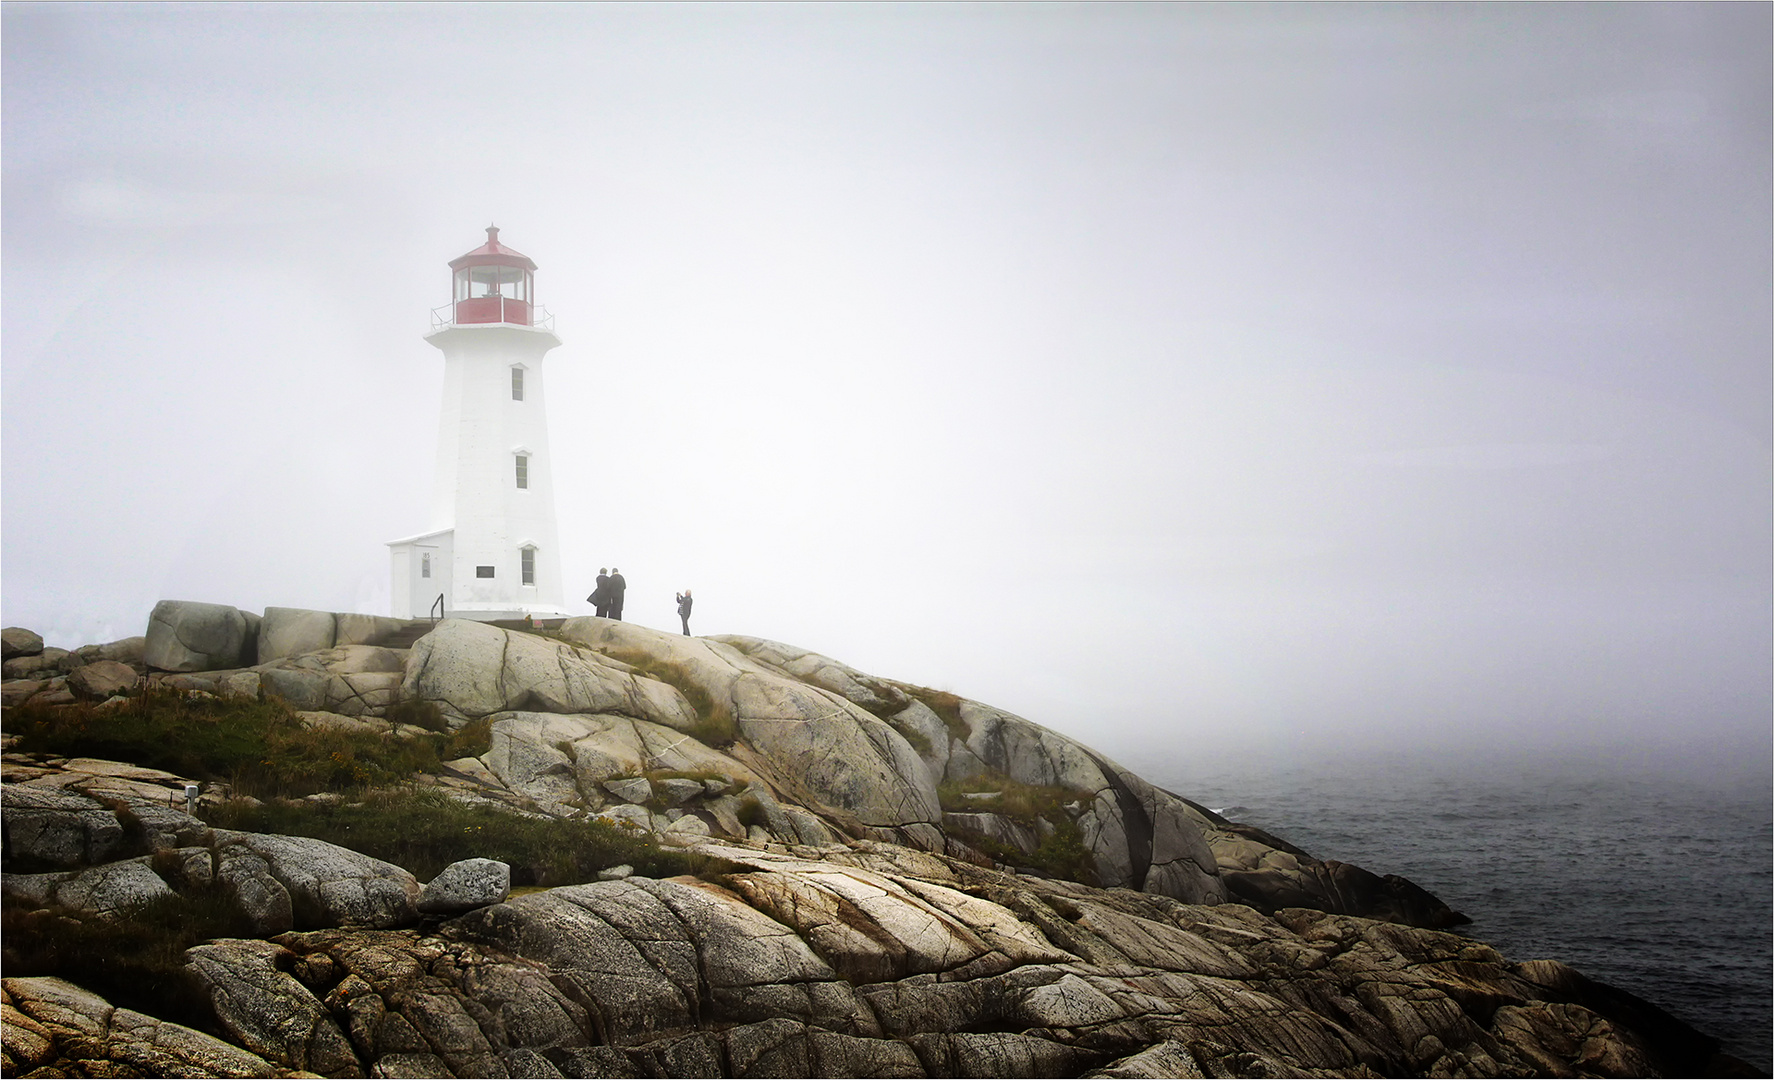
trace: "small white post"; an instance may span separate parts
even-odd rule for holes
[[[187,783],[185,786],[185,794],[187,806],[187,813],[195,815],[199,790],[199,785],[195,783]]]

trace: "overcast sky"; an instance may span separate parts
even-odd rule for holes
[[[673,591],[695,588],[695,631],[766,636],[999,705],[1123,756],[1322,752],[1328,746],[1543,744],[1644,755],[1684,746],[1766,768],[1774,678],[1774,246],[1769,5],[1084,6],[38,6],[4,6],[3,618],[66,646],[142,633],[157,599],[387,612],[388,541],[426,529],[442,370],[427,313],[448,300],[448,260],[482,243],[487,224],[538,263],[537,290],[563,341],[545,367],[567,595],[584,597],[600,564],[624,569],[630,620],[674,630]]]

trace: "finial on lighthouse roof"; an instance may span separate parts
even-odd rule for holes
[[[488,238],[488,247],[494,251],[498,251],[498,236],[499,230],[496,225],[490,224],[486,230]]]

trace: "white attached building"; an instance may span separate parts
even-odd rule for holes
[[[483,620],[565,616],[545,406],[543,357],[561,343],[552,331],[552,318],[534,303],[534,261],[500,243],[496,226],[487,228],[487,243],[451,262],[453,301],[433,313],[433,332],[425,338],[444,355],[444,388],[429,531],[391,543],[394,617],[417,618],[432,614]]]

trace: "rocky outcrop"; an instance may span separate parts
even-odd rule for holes
[[[263,663],[344,646],[373,644],[401,629],[406,624],[401,620],[386,617],[269,606],[264,612],[257,633],[257,659]]]
[[[102,700],[118,694],[123,694],[135,688],[139,678],[137,671],[128,664],[115,660],[98,659],[77,668],[68,675],[68,688],[79,697],[91,700]]]
[[[151,614],[144,644],[144,662],[150,667],[166,671],[191,672],[248,666],[255,662],[258,617],[229,606],[195,602],[170,600],[157,603]]]
[[[353,644],[323,649],[258,665],[249,671],[221,675],[221,681],[255,675],[261,693],[281,698],[297,709],[329,712],[349,716],[380,716],[398,700],[407,665],[407,652],[364,644]]]
[[[0,631],[0,661],[39,654],[44,648],[43,638],[35,632],[21,627],[7,627]]]
[[[0,983],[0,1034],[5,1039],[0,1068],[8,1076],[277,1077],[290,1074],[248,1051],[204,1033],[127,1009],[115,1008],[99,996],[56,978],[9,978]]]
[[[1241,905],[1194,906],[1153,895],[1021,877],[926,853],[866,842],[823,854],[712,847],[732,868],[716,880],[636,878],[562,887],[479,908],[428,931],[325,930],[281,935],[270,941],[225,940],[191,949],[189,969],[228,1040],[280,1068],[338,1075],[504,1076],[966,1076],[1651,1075],[1683,1065],[1615,1019],[1625,1013],[1551,963],[1513,964],[1485,945],[1450,934],[1292,908],[1269,917]]]
[[[755,638],[692,639],[599,619],[570,620],[549,637],[448,620],[408,651],[342,641],[344,619],[332,615],[330,643],[313,613],[272,611],[255,642],[308,650],[257,664],[155,676],[162,687],[203,694],[246,686],[308,705],[301,721],[404,738],[437,737],[380,717],[398,700],[434,702],[458,733],[473,724],[488,748],[424,780],[450,794],[536,816],[601,818],[694,853],[701,874],[660,880],[611,866],[596,881],[511,894],[511,866],[489,858],[465,858],[423,884],[402,868],[318,839],[214,829],[182,810],[185,778],[125,763],[4,754],[5,904],[34,921],[108,927],[216,896],[252,936],[207,941],[184,952],[181,982],[210,1034],[128,1010],[55,978],[4,980],[6,1075],[387,1076],[908,1076],[1641,1075],[1707,1071],[1718,1045],[1646,1003],[1549,961],[1512,962],[1481,943],[1431,928],[1458,917],[1408,881],[1325,860],[1154,786],[1072,739],[977,702],[868,675],[820,655]]]
[[[419,911],[428,914],[456,914],[505,901],[511,888],[511,867],[506,863],[482,857],[454,862],[426,884],[420,894],[417,906]]]

